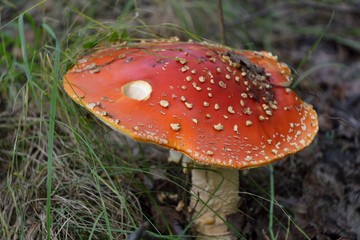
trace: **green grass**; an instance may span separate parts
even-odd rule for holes
[[[1,19],[0,48],[0,136],[3,140],[0,144],[0,202],[0,239],[18,239],[122,239],[145,221],[149,221],[151,234],[164,239],[177,239],[169,233],[161,233],[153,217],[142,204],[145,200],[161,210],[155,194],[146,184],[153,184],[158,176],[152,169],[168,170],[164,175],[164,181],[176,186],[180,198],[189,200],[188,181],[171,172],[178,167],[165,162],[166,154],[146,145],[141,153],[138,145],[124,137],[116,134],[70,100],[62,89],[62,77],[76,59],[98,44],[120,40],[130,40],[140,38],[154,38],[178,35],[183,39],[208,39],[212,41],[220,41],[215,0],[212,5],[206,0],[188,1],[166,1],[163,6],[170,15],[160,24],[155,21],[159,14],[155,14],[145,17],[149,10],[155,11],[154,6],[142,6],[139,1],[113,1],[115,7],[101,1],[93,0],[82,6],[78,1],[65,1],[51,8],[45,6],[46,1],[35,3],[28,8],[5,2],[4,7],[14,11],[5,20]],[[276,25],[277,19],[283,12],[276,12],[268,0],[259,14],[256,7],[250,4],[240,5],[239,1],[223,1],[228,44],[234,47],[257,49],[278,50],[275,30],[290,31],[291,17]],[[276,235],[280,232],[287,236],[297,232],[305,239],[309,238],[293,218],[290,212],[278,203],[275,198],[276,170],[270,169],[270,174],[256,178],[251,176],[245,179],[246,188],[239,195],[267,213],[268,229],[265,234],[271,239],[279,239]],[[321,67],[307,68],[306,63],[307,59],[323,38],[337,37],[327,34],[328,26],[312,35],[317,37],[313,46],[299,63],[299,82]],[[340,39],[347,43],[359,47],[346,37]],[[169,228],[170,223],[165,222],[165,228]],[[258,12],[255,20],[251,15]],[[190,224],[183,229],[191,229]],[[260,170],[249,170],[253,173]],[[258,33],[251,30],[257,29]]]
[[[56,104],[58,88],[58,83],[60,80],[60,74],[59,69],[61,49],[60,48],[60,43],[53,30],[46,24],[44,24],[43,27],[51,36],[55,41],[55,56],[53,70],[53,76],[51,96],[50,105],[50,115],[48,135],[48,151],[47,156],[48,154],[47,175],[47,190],[46,213],[47,223],[46,221],[47,238],[51,240],[51,226],[52,222],[51,217],[51,206],[52,184],[53,163],[54,143],[54,137],[56,114]],[[20,19],[23,18],[21,14]]]
[[[95,124],[93,119],[74,118],[76,106],[61,93],[61,78],[70,62],[68,52],[62,51],[64,39],[59,39],[53,28],[48,23],[36,24],[31,14],[21,13],[17,18],[19,24],[9,23],[6,29],[10,26],[20,34],[11,36],[5,31],[1,33],[3,52],[10,47],[21,49],[21,57],[6,55],[2,59],[7,69],[2,78],[1,97],[6,98],[7,110],[11,113],[5,121],[7,129],[3,129],[3,134],[14,132],[16,137],[9,139],[15,144],[6,151],[6,143],[2,142],[1,146],[12,161],[8,162],[6,187],[2,192],[2,202],[4,210],[1,214],[1,238],[9,239],[16,235],[21,239],[36,238],[63,239],[67,236],[77,236],[81,238],[88,235],[89,239],[103,235],[110,239],[114,236],[120,236],[136,226],[136,219],[142,215],[134,197],[118,183],[112,180],[127,176],[133,176],[133,170],[128,162],[126,171],[112,168],[106,160],[104,165],[94,150],[94,145],[101,147],[101,139],[89,139],[89,136],[95,137],[97,133],[89,133]],[[103,145],[101,153],[115,159],[115,154],[104,153],[110,149]],[[33,34],[35,41],[28,41],[27,37]],[[105,135],[108,130],[103,127],[102,130]],[[31,230],[33,224],[38,227]]]
[[[270,239],[276,239],[274,233],[273,228],[274,210],[275,193],[274,186],[274,170],[272,165],[269,166],[270,177],[269,181],[270,181],[270,197],[269,216],[269,223],[268,230],[270,235]]]

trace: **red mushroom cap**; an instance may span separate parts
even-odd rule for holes
[[[280,62],[271,53],[242,50],[234,50],[221,46],[204,43],[165,41],[151,41],[138,43],[125,44],[99,50],[77,61],[77,64],[64,76],[64,88],[71,97],[113,128],[137,140],[155,143],[184,153],[197,162],[204,164],[211,164],[222,167],[245,168],[263,165],[269,163],[305,148],[313,141],[318,129],[317,115],[311,105],[304,102],[288,87],[291,83],[291,73],[286,64]]]

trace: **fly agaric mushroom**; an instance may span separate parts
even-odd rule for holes
[[[232,237],[225,222],[226,216],[235,212],[239,191],[238,169],[257,167],[271,163],[286,156],[297,152],[309,145],[316,135],[318,128],[317,115],[312,106],[302,101],[289,87],[292,81],[290,69],[270,53],[244,50],[233,50],[223,46],[206,43],[180,42],[173,40],[155,40],[120,44],[116,46],[100,48],[93,53],[78,60],[76,64],[64,77],[64,87],[69,96],[115,130],[126,134],[136,140],[154,143],[177,151],[199,164],[197,169],[192,169],[192,194],[190,206],[194,208],[193,218],[194,228],[200,235],[213,236],[217,239]]]

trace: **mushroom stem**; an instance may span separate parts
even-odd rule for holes
[[[207,239],[235,239],[229,230],[226,221],[226,217],[237,212],[237,206],[239,199],[239,175],[238,170],[221,168],[216,168],[205,166],[198,166],[198,168],[193,168],[191,172],[192,174],[192,179],[191,198],[190,205],[194,212],[193,211],[194,230],[199,233],[198,239],[206,238]]]
[[[193,212],[192,217],[194,225],[193,229],[198,233],[197,240],[205,239],[209,240],[214,239],[226,240],[235,239],[233,235],[229,230],[226,221],[227,216],[237,212],[237,206],[239,199],[239,172],[237,169],[219,168],[202,165],[194,165],[191,171],[192,181],[190,206]],[[188,164],[193,161],[188,157],[179,152],[174,150],[170,150],[170,154],[168,160],[174,162],[179,162],[181,161],[184,168],[188,170]]]

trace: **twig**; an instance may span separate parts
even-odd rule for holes
[[[221,43],[224,45],[226,45],[226,41],[225,30],[224,18],[222,4],[222,0],[218,0],[217,3],[218,7],[218,11],[220,23],[219,25],[220,27],[221,39]]]
[[[149,226],[149,223],[147,222],[145,222],[141,224],[138,229],[137,229],[133,232],[128,235],[127,240],[136,240],[143,239],[143,237],[144,237]]]

